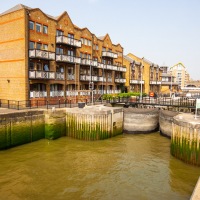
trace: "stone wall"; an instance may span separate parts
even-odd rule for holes
[[[175,116],[173,121],[172,128],[173,128],[171,140],[171,154],[177,158],[184,161],[184,162],[200,166],[200,120],[199,118],[195,118],[193,114],[180,114],[176,116]]]
[[[173,117],[179,114],[179,112],[175,112],[166,110],[160,110],[159,113],[159,126],[160,134],[165,136],[171,138],[172,132],[172,127]]]
[[[45,111],[45,138],[50,139],[56,139],[63,136],[66,136],[66,109],[60,109],[58,110],[49,110]]]
[[[45,120],[43,111],[29,111],[27,112],[20,112],[9,114],[4,114],[0,115],[0,149],[3,149],[12,147],[24,144],[38,140],[45,137]]]
[[[89,106],[91,107],[86,107],[83,109],[67,109],[66,120],[66,125],[67,131],[66,129],[67,136],[78,139],[87,140],[100,140],[109,138],[115,136],[119,134],[122,134],[123,120],[123,112],[122,108],[114,108],[102,106]]]
[[[147,109],[129,108],[124,108],[124,123],[123,132],[126,133],[148,133],[153,132],[158,130],[159,112],[159,110],[157,109]]]

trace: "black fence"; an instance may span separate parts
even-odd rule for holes
[[[97,100],[92,102],[91,99],[89,102],[86,98],[84,101],[82,100],[77,99],[76,101],[72,100],[65,99],[39,100],[34,99],[32,100],[22,101],[10,100],[0,99],[0,107],[4,108],[20,110],[27,109],[35,109],[37,108],[50,109],[54,107],[56,108],[60,108],[69,107],[67,108],[77,107],[85,105],[91,105],[107,103],[114,104],[121,104],[125,106],[123,107],[130,107],[128,106],[136,107],[140,105],[163,106],[181,107],[194,108],[196,107],[196,99],[192,99],[183,97],[178,97],[174,98],[164,97],[155,98],[151,97],[143,97],[141,100],[140,97],[116,97],[118,98],[114,98],[105,100],[102,99],[97,101]]]
[[[0,107],[3,108],[14,109],[18,110],[29,109],[35,109],[39,108],[46,109],[59,108],[63,108],[67,107],[70,108],[75,107],[79,107],[79,106],[83,107],[83,103],[85,105],[91,105],[100,104],[104,102],[102,101],[92,101],[94,102],[88,101],[86,98],[84,101],[82,100],[79,102],[78,98],[77,101],[60,99],[56,100],[55,99],[45,100],[32,100],[22,101],[10,100],[0,99]]]
[[[180,107],[195,108],[196,106],[196,99],[192,99],[184,97],[175,97],[177,98],[163,97],[156,98],[152,97],[143,97],[142,99],[139,97],[120,97],[116,98],[108,99],[107,102],[113,104],[125,104],[126,106],[130,106],[134,107],[141,104],[145,105],[160,106],[165,106]]]

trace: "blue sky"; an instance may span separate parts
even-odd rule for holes
[[[67,11],[71,18],[73,23],[82,28],[86,27],[97,36],[101,36],[107,33],[109,34],[113,43],[116,44],[120,43],[124,48],[124,54],[133,53],[139,57],[143,57],[159,65],[173,66],[179,62],[182,62],[193,79],[200,80],[200,0],[33,0],[6,0],[8,1],[1,1],[0,12],[1,13],[18,4],[23,4],[33,8],[40,8],[44,12],[51,15],[56,16],[60,15],[62,12]]]

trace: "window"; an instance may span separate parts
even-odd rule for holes
[[[68,37],[74,39],[74,35],[69,33],[68,32]]]
[[[102,47],[102,51],[106,51],[106,48],[104,47]]]
[[[30,30],[34,30],[34,22],[30,21],[29,22],[29,28]]]
[[[35,43],[31,41],[29,43],[29,49],[34,49],[35,47]]]
[[[56,36],[60,36],[64,35],[64,32],[60,30],[56,30]]]
[[[92,41],[88,40],[88,46],[91,46],[91,42]]]
[[[37,66],[37,70],[42,70],[42,66],[41,63],[37,63],[36,66]]]
[[[63,49],[61,48],[56,48],[56,54],[63,54]]]
[[[43,25],[43,32],[44,34],[48,34],[48,26]]]
[[[39,50],[41,50],[42,46],[42,44],[41,43],[37,43],[36,45],[36,49]]]
[[[91,55],[89,53],[88,55],[88,59],[91,59]]]
[[[82,53],[80,53],[80,58],[82,58]]]
[[[29,65],[29,70],[34,70],[34,62],[30,62]]]
[[[36,30],[37,32],[41,32],[41,24],[37,23],[36,24]]]
[[[49,71],[49,67],[48,64],[45,64],[44,67],[44,71]]]
[[[68,56],[74,56],[74,52],[72,50],[68,50]]]
[[[43,44],[43,48],[44,50],[48,50],[48,45],[47,44]]]

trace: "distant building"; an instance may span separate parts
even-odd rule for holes
[[[181,89],[183,86],[184,88],[189,79],[189,75],[186,70],[186,68],[183,64],[179,62],[180,63],[178,63],[170,68],[171,75],[172,74],[175,78],[175,82],[178,83],[179,88]]]
[[[124,56],[123,62],[126,66],[127,69],[126,74],[126,84],[128,88],[129,91],[133,91],[138,92],[142,89],[142,91],[148,94],[150,93],[148,92],[160,93],[161,89],[161,75],[162,71],[157,64],[155,64],[145,58],[140,58],[135,55],[131,53],[127,54],[129,55]]]
[[[167,66],[161,66],[160,68],[162,69],[161,82],[161,93],[164,94],[171,94],[178,91],[178,83],[175,82],[175,76],[172,75],[168,69],[170,68]]]

